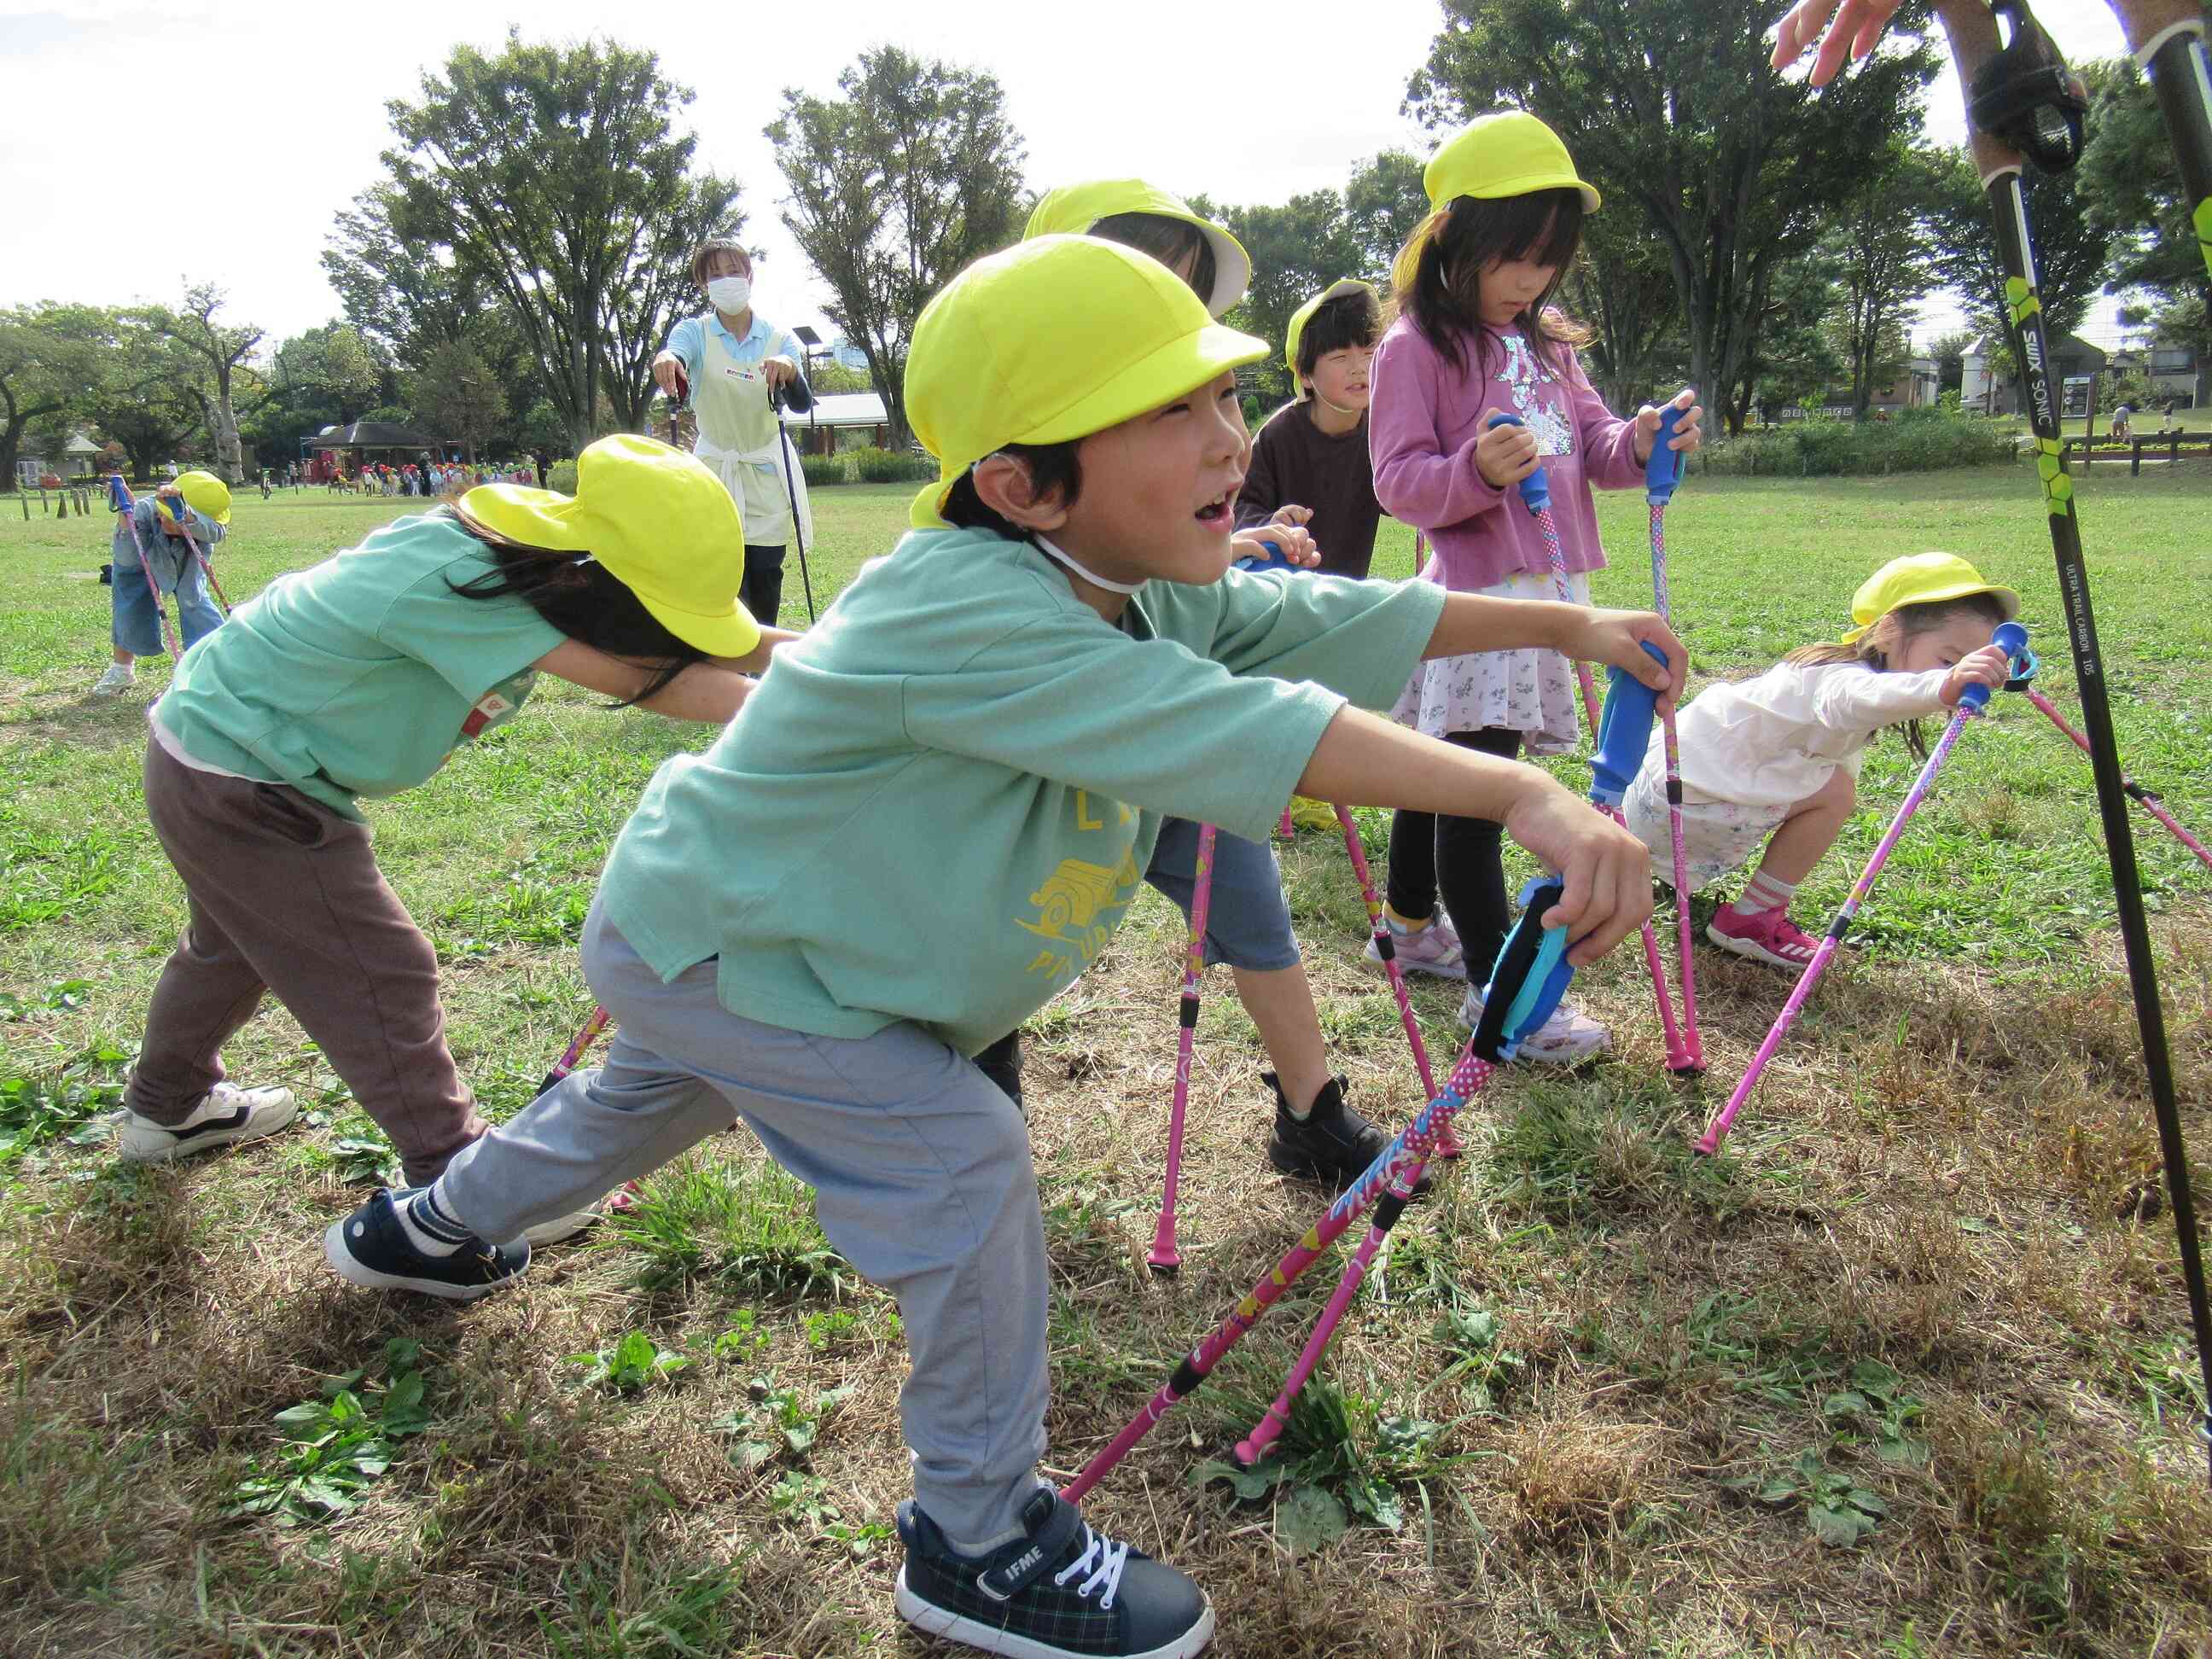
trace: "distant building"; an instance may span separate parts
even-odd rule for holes
[[[2154,398],[2160,404],[2169,397],[2180,407],[2195,409],[2212,402],[2212,364],[2195,347],[2185,345],[2153,345],[2147,353],[2146,372],[2154,389]]]
[[[2016,379],[1996,380],[1991,372],[1992,349],[1986,341],[1978,341],[1962,357],[1962,407],[1990,414],[2014,414],[2021,408]],[[2085,392],[2090,379],[2109,367],[2107,353],[2074,335],[2062,332],[2051,337],[2046,370],[2051,383],[2063,388],[2070,382]]]
[[[842,450],[866,447],[887,447],[890,428],[888,413],[879,394],[870,392],[819,395],[807,411],[784,410],[783,419],[803,453],[825,455]]]
[[[1904,371],[1888,384],[1874,388],[1869,408],[1893,413],[1905,408],[1935,405],[1941,392],[1941,365],[1934,357],[1917,356],[1909,359]]]

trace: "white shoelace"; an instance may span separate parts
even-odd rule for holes
[[[1115,1543],[1084,1522],[1085,1547],[1082,1553],[1065,1569],[1054,1575],[1054,1585],[1064,1588],[1077,1574],[1088,1574],[1077,1587],[1078,1597],[1087,1599],[1093,1589],[1103,1584],[1100,1607],[1110,1611],[1130,1547],[1127,1543]]]

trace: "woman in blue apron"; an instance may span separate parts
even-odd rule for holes
[[[773,389],[786,406],[803,413],[814,401],[800,368],[804,356],[793,335],[762,319],[752,309],[750,255],[734,240],[714,237],[700,244],[691,257],[691,276],[710,304],[707,313],[678,321],[652,367],[656,383],[672,401],[679,399],[679,377],[687,386],[697,426],[696,457],[719,475],[739,508],[744,526],[745,569],[739,598],[748,613],[767,627],[776,625],[794,499],[803,541],[811,541],[812,527],[805,482],[769,400]]]

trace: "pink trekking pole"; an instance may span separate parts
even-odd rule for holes
[[[1394,942],[1365,856],[1359,832],[1349,810],[1340,804],[1334,807],[1370,921],[1371,937],[1390,984],[1425,1097],[1433,1098],[1437,1091],[1418,1022],[1412,1009],[1402,972],[1395,961]],[[1462,1150],[1447,1128],[1439,1139],[1437,1155],[1440,1159],[1457,1158]]]
[[[1674,714],[1670,708],[1661,714],[1678,939],[1678,975],[1681,1002],[1681,1066],[1675,1065],[1670,1050],[1670,1069],[1703,1073],[1705,1065],[1696,1008],[1692,934],[1688,894],[1679,744]],[[1672,627],[1664,536],[1664,513],[1686,469],[1683,455],[1667,447],[1683,410],[1672,401],[1662,410],[1646,472],[1655,609]]]
[[[1204,945],[1210,908],[1216,825],[1200,823],[1194,866],[1189,938],[1179,1005],[1179,1036],[1162,1209],[1147,1262],[1155,1273],[1171,1274],[1180,1267],[1175,1215],[1182,1139],[1204,964]]]
[[[2209,868],[2212,868],[2212,853],[2163,808],[2160,796],[2124,773],[2121,775],[2121,790],[2129,799],[2133,799]],[[2023,683],[2018,685],[2031,703],[2051,720],[2059,731],[2085,753],[2092,753],[2087,738],[2072,726],[2042,693]]]
[[[542,1095],[550,1091],[571,1073],[592,1043],[609,1024],[609,1011],[602,1005],[596,1006],[591,1016],[540,1084],[536,1094]]]
[[[1989,701],[1989,688],[1973,684],[1962,691],[1957,708],[1849,896],[1828,927],[1814,954],[1724,1108],[1695,1144],[1695,1151],[1706,1156],[1714,1153],[1824,972],[1905,827],[1923,800],[1966,724]],[[1997,629],[1992,640],[2015,658],[2025,647],[2028,635],[2017,623],[2006,623]]]
[[[1654,930],[1647,920],[1641,930],[1641,945],[1653,988],[1669,1071],[1702,1070],[1702,1064],[1692,1060],[1680,1035]],[[1540,465],[1517,486],[1523,503],[1535,522],[1544,543],[1558,599],[1574,605],[1561,542],[1551,509],[1547,478]],[[1593,745],[1598,741],[1601,716],[1591,670],[1587,663],[1571,659]],[[1489,426],[1524,424],[1518,416],[1503,413],[1493,416]],[[1600,807],[1618,823],[1626,820],[1617,808]]]
[[[1188,1396],[1305,1269],[1368,1208],[1391,1202],[1391,1188],[1413,1187],[1435,1148],[1437,1132],[1483,1088],[1498,1065],[1512,1057],[1521,1039],[1547,1019],[1571,978],[1564,931],[1542,931],[1536,920],[1560,897],[1560,884],[1553,878],[1530,899],[1501,954],[1485,1012],[1441,1093],[1433,1098],[1224,1320],[1177,1364],[1169,1380],[1127,1426],[1060,1492],[1066,1502],[1079,1502],[1177,1402]]]
[[[215,574],[210,560],[185,527],[183,538],[191,550],[225,618],[228,618],[233,610]],[[179,527],[184,528],[179,519]]]

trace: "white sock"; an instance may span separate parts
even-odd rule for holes
[[[1747,916],[1786,908],[1797,890],[1798,884],[1782,881],[1762,868],[1753,875],[1743,895],[1731,905],[1733,914]]]
[[[467,1227],[454,1218],[441,1198],[439,1182],[407,1194],[394,1194],[394,1206],[407,1241],[422,1255],[434,1257],[449,1256],[474,1237]]]
[[[1386,903],[1384,908],[1384,920],[1393,934],[1402,937],[1409,937],[1425,931],[1434,920],[1433,913],[1429,916],[1419,918],[1406,918],[1401,916]]]

